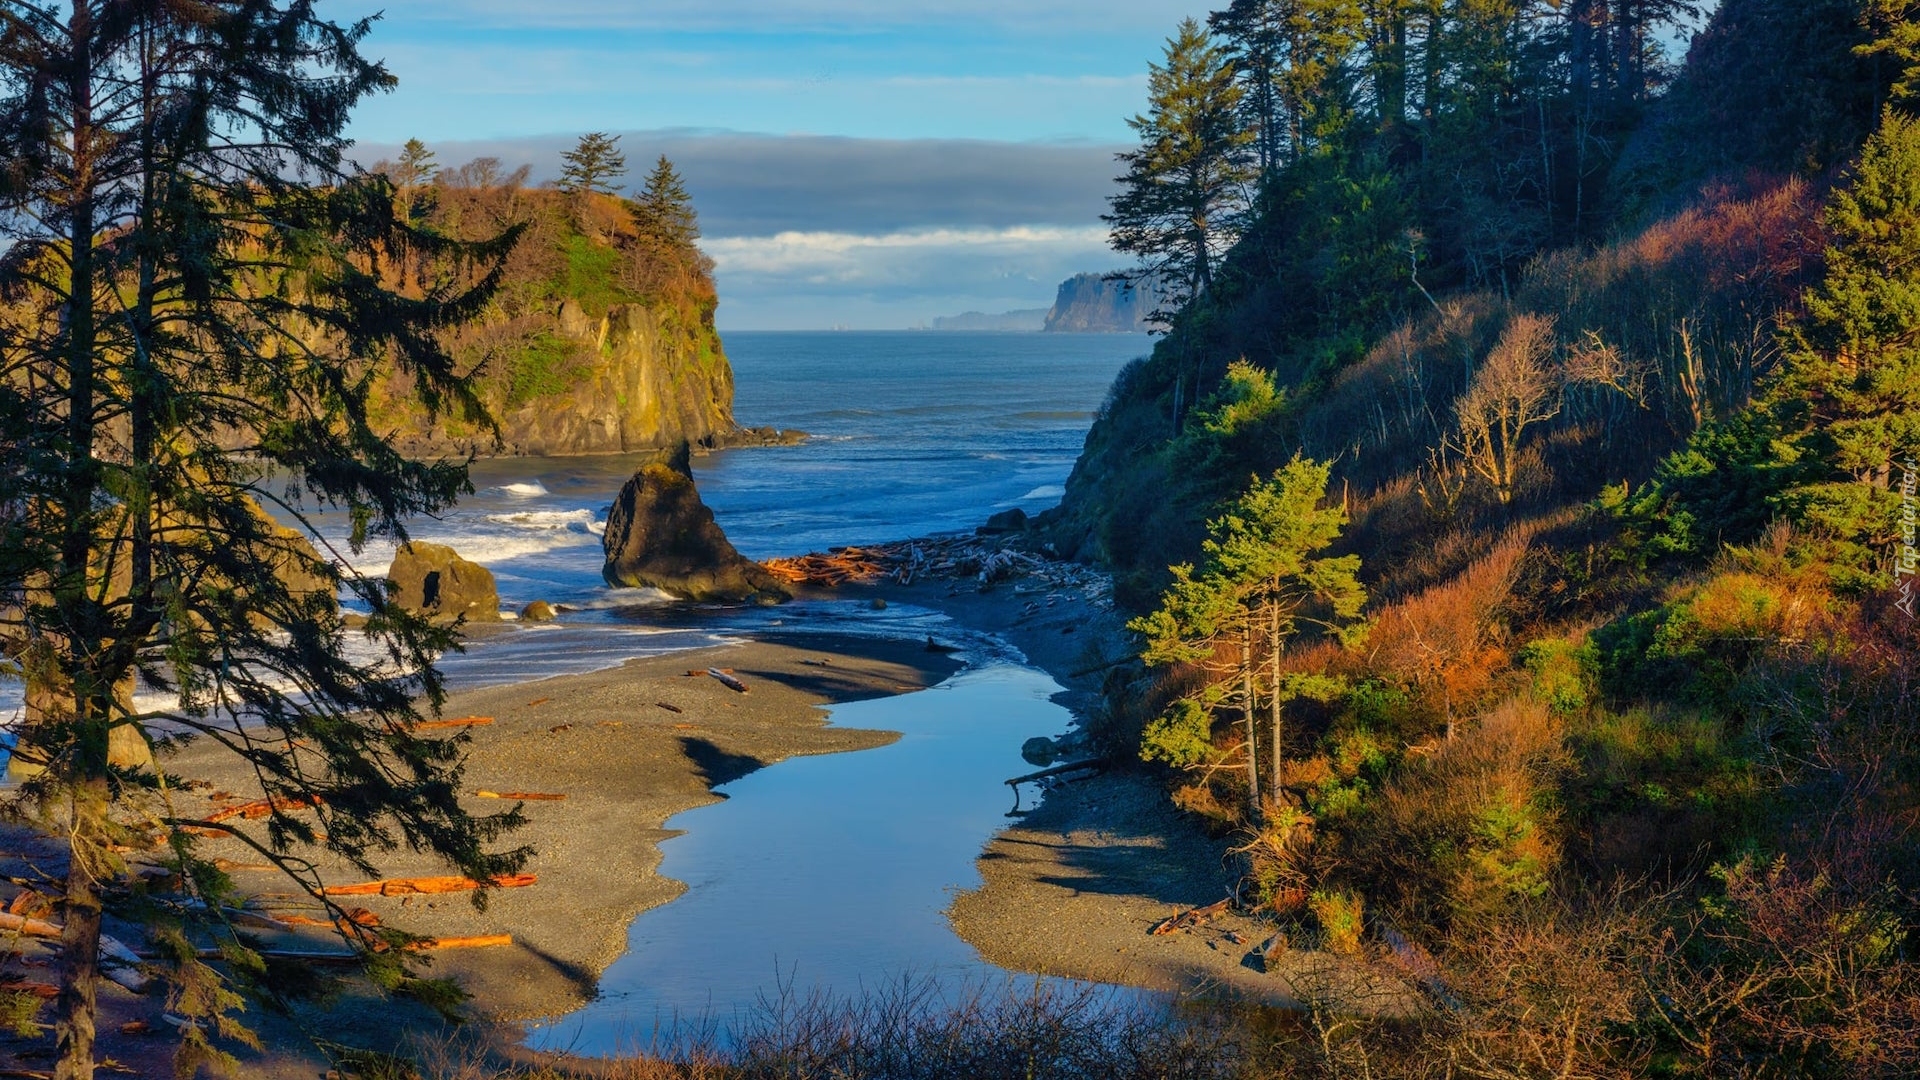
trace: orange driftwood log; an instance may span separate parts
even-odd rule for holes
[[[57,938],[61,936],[62,930],[59,925],[43,920],[23,916],[6,912],[0,912],[0,931],[14,932],[30,937]]]
[[[372,895],[391,896],[448,893],[471,891],[481,887],[481,883],[465,877],[448,876],[401,879],[393,879],[322,888],[322,895],[333,896]],[[537,874],[523,873],[495,877],[492,881],[493,887],[508,888],[531,886],[537,882]]]
[[[259,800],[227,807],[209,814],[205,820],[216,823],[239,817],[249,820],[260,820],[275,811],[287,811],[324,805],[324,800],[317,796],[301,796],[289,798],[274,798],[270,800]]]
[[[1153,936],[1170,934],[1182,929],[1202,924],[1227,911],[1231,905],[1231,899],[1224,899],[1215,903],[1182,911],[1154,925],[1148,932]]]
[[[483,789],[474,792],[476,797],[494,799],[534,801],[562,801],[567,798],[567,794],[553,793],[521,792],[495,792]]]
[[[26,980],[0,980],[0,991],[21,992],[27,993],[43,1000],[51,1000],[58,997],[58,988],[49,984]]]
[[[495,722],[493,717],[474,716],[462,718],[427,720],[420,721],[411,725],[411,730],[418,730],[456,728],[491,725]]]
[[[432,938],[417,942],[408,947],[413,950],[434,950],[464,948],[496,947],[512,945],[513,940],[511,934],[499,934]]]

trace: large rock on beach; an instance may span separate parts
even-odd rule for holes
[[[987,520],[986,524],[976,530],[979,535],[996,535],[1025,532],[1029,526],[1029,518],[1023,509],[1017,507],[993,514]]]
[[[486,568],[461,557],[450,546],[416,541],[399,548],[386,576],[398,587],[394,599],[404,609],[426,616],[436,622],[451,622],[462,617],[470,621],[496,621],[500,618],[498,593],[494,577]]]
[[[670,459],[643,467],[624,486],[608,514],[603,543],[605,556],[604,579],[614,587],[652,587],[689,600],[784,600],[791,597],[784,585],[763,567],[741,556],[724,534],[696,490],[691,473],[689,448],[684,445]]]

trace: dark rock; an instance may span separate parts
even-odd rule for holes
[[[485,568],[461,557],[450,546],[412,541],[398,551],[387,575],[397,588],[393,599],[404,609],[429,617],[436,622],[449,622],[462,617],[470,621],[493,621],[499,619],[499,599],[493,574]]]
[[[526,605],[519,614],[521,621],[540,623],[553,621],[556,616],[555,608],[546,601],[536,600]]]
[[[763,567],[739,555],[698,495],[691,474],[688,448],[684,445],[670,460],[641,468],[624,486],[608,514],[603,546],[606,559],[602,576],[614,587],[654,587],[689,600],[786,600],[791,594]]]
[[[994,514],[988,518],[987,523],[977,531],[981,534],[1000,534],[1024,532],[1027,528],[1029,522],[1028,515],[1018,507]]]
[[[1059,757],[1058,748],[1052,739],[1040,735],[1024,741],[1021,750],[1022,758],[1030,764],[1040,767],[1050,766]]]
[[[876,597],[869,604],[870,609],[876,611],[882,611],[888,609],[888,602],[883,598]]]

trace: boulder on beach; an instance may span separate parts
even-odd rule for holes
[[[763,567],[738,554],[700,498],[691,475],[689,449],[684,445],[670,459],[641,468],[624,486],[608,514],[603,543],[605,580],[614,587],[655,587],[682,599],[779,601],[791,598],[784,585]]]
[[[387,574],[396,587],[394,599],[404,609],[427,617],[436,622],[450,622],[462,617],[470,621],[495,621],[499,619],[499,598],[494,577],[486,568],[461,557],[450,546],[416,541],[399,548]]]
[[[556,616],[555,610],[548,602],[541,600],[536,600],[523,607],[519,614],[520,621],[539,623],[553,621]]]
[[[982,535],[1005,534],[1023,532],[1027,530],[1029,523],[1028,515],[1018,507],[992,514],[984,525],[976,531]]]

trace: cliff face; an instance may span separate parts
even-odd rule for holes
[[[1135,283],[1113,280],[1102,274],[1082,273],[1060,284],[1055,304],[1046,317],[1044,330],[1050,332],[1143,332],[1156,327],[1148,318],[1159,305],[1159,294],[1151,278]]]
[[[509,225],[521,229],[490,308],[479,320],[451,332],[446,344],[499,430],[498,442],[484,425],[455,415],[429,420],[411,399],[407,375],[386,373],[384,411],[374,419],[396,435],[397,443],[413,455],[556,455],[614,453],[670,448],[685,442],[701,447],[777,440],[773,433],[740,431],[732,417],[733,377],[713,321],[717,302],[708,262],[687,235],[660,235],[636,204],[607,196],[576,197],[499,182],[472,182],[461,171],[410,194],[428,222],[445,233],[471,239],[491,237]],[[471,271],[430,261],[393,267],[397,288],[421,288]]]
[[[673,313],[638,304],[619,304],[595,319],[573,301],[562,303],[550,330],[542,330],[508,365],[517,369],[483,378],[483,396],[500,430],[501,443],[496,447],[478,426],[445,416],[430,427],[417,415],[403,420],[401,444],[411,453],[438,454],[472,451],[484,455],[531,456],[612,453],[671,448],[684,441],[703,448],[738,442],[743,435],[732,417],[733,377],[716,333],[704,327],[690,334],[673,325]]]

